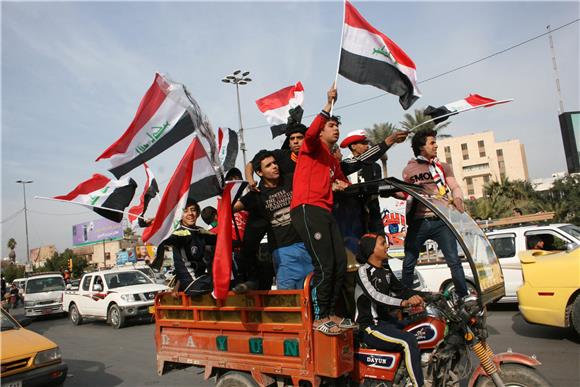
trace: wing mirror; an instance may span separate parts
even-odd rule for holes
[[[68,285],[67,283],[65,289],[67,290],[71,290],[72,287],[70,283]]]

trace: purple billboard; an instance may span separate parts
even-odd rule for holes
[[[106,240],[118,240],[123,239],[123,228],[122,224],[111,221],[107,219],[102,218],[96,220],[74,225],[72,230],[73,234],[73,245],[76,246],[86,245],[100,242]]]

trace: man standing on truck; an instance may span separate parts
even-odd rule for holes
[[[434,240],[443,253],[451,272],[452,279],[457,297],[462,298],[468,294],[465,276],[458,254],[456,238],[444,221],[438,217],[425,206],[414,201],[408,215],[408,228],[404,244],[405,252],[405,257],[403,265],[402,282],[407,287],[412,288],[414,271],[421,248],[428,239]],[[412,139],[412,148],[416,157],[410,160],[403,171],[403,181],[419,185],[425,189],[427,193],[441,197],[457,208],[460,212],[464,212],[463,194],[453,174],[453,170],[448,164],[440,162],[437,158],[437,152],[438,146],[436,142],[437,131],[431,129],[424,129],[416,132]]]
[[[215,236],[195,224],[200,213],[200,208],[197,202],[192,199],[188,199],[178,228],[164,241],[158,246],[155,260],[150,267],[159,270],[163,262],[165,246],[173,246],[173,252],[174,270],[176,278],[176,282],[175,289],[190,294],[202,294],[211,292],[212,288],[212,277],[210,272],[212,260],[211,250],[208,248],[208,244],[213,240],[215,241]]]

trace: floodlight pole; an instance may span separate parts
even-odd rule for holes
[[[227,76],[222,79],[222,82],[235,84],[236,88],[237,106],[238,110],[239,126],[238,136],[240,141],[240,148],[242,152],[244,167],[247,163],[246,156],[246,150],[244,138],[243,133],[243,128],[241,108],[240,100],[239,87],[240,85],[244,85],[252,81],[252,79],[248,78],[249,72],[241,72],[241,70],[235,70],[232,74]]]

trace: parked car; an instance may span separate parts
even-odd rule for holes
[[[488,232],[486,234],[492,245],[501,265],[504,277],[506,295],[499,302],[517,302],[518,300],[516,293],[519,287],[523,285],[521,262],[520,264],[519,254],[534,246],[528,246],[531,240],[539,238],[544,241],[544,250],[549,251],[565,251],[574,247],[580,245],[580,228],[571,224],[547,224],[545,225],[539,225],[514,227],[496,230]]]
[[[105,320],[117,329],[125,325],[126,320],[145,317],[152,317],[149,313],[149,307],[153,305],[155,297],[157,293],[169,290],[167,286],[155,283],[147,276],[140,271],[134,269],[117,268],[84,274],[82,278],[80,288],[76,291],[66,291],[64,295],[64,310],[68,311],[71,322],[75,325],[81,324],[84,320],[89,318]]]
[[[570,250],[561,252],[549,251],[528,251],[521,254],[520,258],[524,280],[523,286],[518,289],[517,294],[520,312],[527,322],[558,327],[572,327],[580,336],[580,246]]]
[[[30,317],[63,313],[62,299],[65,288],[65,283],[64,279],[60,273],[38,273],[27,278],[26,285],[24,291],[24,302],[25,316]]]
[[[0,309],[1,313],[0,353],[1,371],[0,377],[2,382],[2,386],[17,386],[36,385],[40,386],[55,385],[61,385],[65,381],[68,369],[67,365],[62,360],[60,350],[56,343],[36,333],[23,328],[31,322],[28,318],[18,321],[3,309]]]

